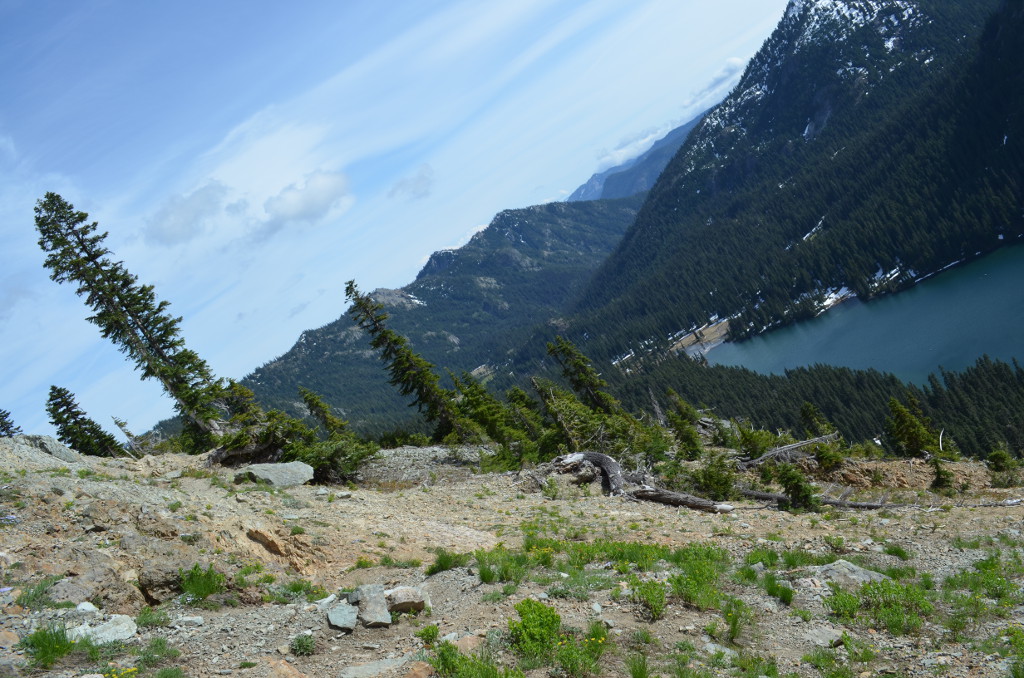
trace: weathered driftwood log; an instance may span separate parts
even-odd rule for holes
[[[897,507],[902,505],[889,504],[885,502],[878,503],[872,502],[853,502],[840,499],[834,499],[819,495],[818,499],[820,503],[841,508],[872,510]],[[740,489],[739,491],[742,496],[764,501],[771,501],[784,504],[788,502],[787,495],[760,491],[749,489]]]
[[[721,513],[729,513],[735,508],[728,504],[715,502],[707,499],[688,494],[674,492],[658,488],[646,486],[626,492],[625,495],[636,499],[656,502],[672,506],[680,506],[708,512]]]
[[[673,506],[683,506],[697,510],[720,513],[729,512],[734,509],[731,505],[714,502],[710,500],[692,495],[670,491],[645,485],[632,489],[626,489],[626,480],[619,463],[613,458],[604,454],[592,452],[581,452],[558,457],[552,461],[551,469],[560,473],[576,473],[588,465],[595,467],[601,471],[603,488],[612,496],[623,496],[638,500],[651,501]]]
[[[621,466],[614,458],[600,453],[590,452],[580,452],[557,457],[552,462],[554,469],[560,473],[568,473],[576,471],[586,462],[601,470],[603,487],[612,496],[621,495],[624,483]]]
[[[801,448],[818,443],[833,442],[839,438],[838,431],[829,434],[779,447],[770,450],[758,458],[750,460],[739,460],[736,467],[742,472],[758,466],[769,461],[773,461],[790,463],[810,456],[809,454],[798,452]]]

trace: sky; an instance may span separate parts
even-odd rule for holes
[[[323,326],[345,313],[344,282],[354,279],[363,291],[408,285],[433,251],[460,246],[502,210],[564,199],[590,175],[636,156],[661,136],[725,96],[785,10],[786,0],[348,0],[263,1],[0,0],[0,397],[0,405],[26,433],[54,434],[44,409],[51,384],[70,389],[88,415],[112,431],[114,415],[140,433],[174,412],[158,383],[145,381],[87,318],[90,312],[71,286],[50,281],[34,225],[33,206],[48,191],[56,191],[109,233],[104,245],[180,317],[183,338],[222,377],[239,379],[288,350],[304,330]]]

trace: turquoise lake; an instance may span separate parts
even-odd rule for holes
[[[903,292],[864,302],[854,299],[839,304],[820,316],[741,343],[726,343],[711,350],[706,357],[710,363],[743,366],[761,373],[782,373],[785,369],[821,363],[862,369],[875,368],[919,384],[940,367],[957,371],[974,363],[983,354],[1009,362],[1014,357],[1024,362],[1024,245],[1015,245],[934,276]]]

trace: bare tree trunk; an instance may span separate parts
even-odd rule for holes
[[[688,494],[674,492],[654,487],[642,487],[626,493],[627,496],[640,500],[652,501],[672,506],[680,506],[708,512],[721,513],[727,513],[732,511],[734,507],[728,504],[715,502],[707,499]]]
[[[826,435],[771,449],[760,457],[752,460],[742,460],[737,462],[737,468],[741,471],[746,471],[769,461],[793,462],[797,459],[811,456],[805,453],[794,454],[801,448],[818,443],[831,442],[839,438],[838,431]]]

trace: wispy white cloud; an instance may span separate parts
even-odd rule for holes
[[[224,185],[216,181],[212,181],[187,195],[175,195],[170,197],[147,222],[144,232],[145,242],[152,245],[174,245],[189,241],[201,235],[206,229],[209,223],[222,213],[228,191]]]
[[[419,166],[414,174],[403,177],[393,185],[387,194],[389,198],[400,198],[410,201],[421,200],[430,196],[434,183],[434,171],[430,164],[424,163]]]
[[[342,173],[336,172],[317,171],[305,176],[302,181],[288,185],[275,195],[266,200],[264,208],[268,218],[261,228],[264,233],[273,233],[288,224],[302,224],[309,225],[319,223],[329,216],[336,218],[349,209],[355,199],[349,194],[348,178]]]

